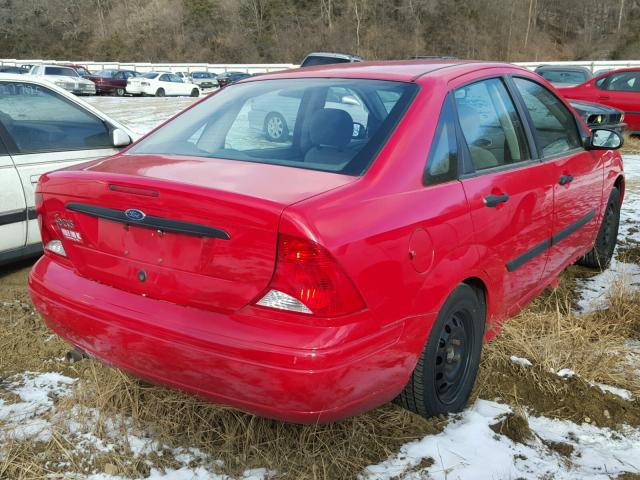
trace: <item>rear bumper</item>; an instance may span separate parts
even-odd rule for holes
[[[416,362],[426,335],[416,334],[417,329],[432,324],[434,318],[416,317],[398,321],[367,335],[356,335],[363,328],[360,323],[343,323],[338,326],[301,325],[248,315],[225,315],[177,305],[126,292],[85,279],[45,255],[35,265],[29,277],[30,293],[35,306],[50,328],[74,345],[103,361],[155,382],[181,389],[262,416],[300,423],[331,422],[360,413],[391,400],[402,390]]]

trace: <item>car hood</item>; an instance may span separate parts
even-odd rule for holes
[[[574,109],[580,113],[597,114],[612,114],[623,113],[619,110],[609,106],[587,101],[569,100],[569,102]]]

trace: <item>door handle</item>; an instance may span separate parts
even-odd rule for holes
[[[496,195],[489,195],[485,197],[484,197],[483,201],[485,205],[486,206],[492,208],[497,206],[498,204],[506,202],[509,200],[509,195],[505,193],[506,194]]]
[[[559,179],[559,184],[562,185],[566,185],[572,182],[574,178],[572,175],[561,175]]]

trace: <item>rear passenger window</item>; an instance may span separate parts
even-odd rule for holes
[[[470,153],[471,160],[475,170],[480,170],[512,164],[530,159],[528,147],[522,124],[507,90],[502,80],[493,78],[468,85],[455,91],[455,100],[461,128]]]
[[[457,178],[457,145],[454,127],[454,116],[450,98],[447,98],[442,109],[427,162],[427,166],[423,181],[424,185],[440,183]]]
[[[514,78],[514,82],[523,98],[532,120],[535,131],[538,148],[543,158],[560,155],[580,147],[581,143],[574,116],[558,98],[546,88],[532,81],[521,78]]]
[[[112,146],[109,130],[104,122],[63,98],[56,93],[42,86],[19,82],[0,83],[0,120],[13,140],[20,153],[30,153],[48,151],[76,150]]]

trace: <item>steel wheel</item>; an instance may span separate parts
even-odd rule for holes
[[[457,311],[446,321],[439,338],[435,364],[434,365],[435,373],[434,377],[435,381],[434,390],[442,403],[449,404],[456,399],[459,392],[464,383],[464,377],[468,374],[470,355],[472,350],[473,332],[473,325],[471,321],[469,312],[463,311]]]

